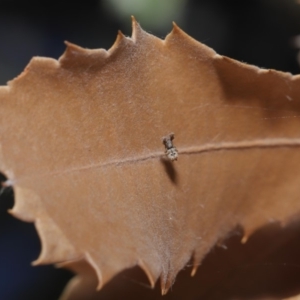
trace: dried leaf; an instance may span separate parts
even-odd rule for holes
[[[34,264],[85,261],[93,267],[99,282],[98,289],[121,270],[138,265],[146,272],[152,287],[160,276],[163,295],[167,292],[178,272],[193,258],[193,275],[203,258],[215,244],[239,224],[245,229],[244,243],[254,230],[275,220],[286,222],[299,213],[300,204],[298,200],[300,171],[299,135],[300,115],[300,76],[249,66],[219,55],[209,48],[195,41],[175,26],[164,41],[145,33],[133,19],[133,36],[128,38],[119,33],[116,42],[110,50],[89,50],[67,43],[67,50],[60,59],[34,58],[19,77],[0,89],[1,108],[0,113],[1,169],[8,177],[6,184],[14,186],[16,201],[12,214],[26,221],[34,221],[42,241],[42,254]],[[165,157],[162,136],[175,132],[174,146],[180,151],[178,161],[172,162]]]
[[[134,268],[121,272],[99,291],[95,292],[96,284],[96,279],[91,278],[92,269],[87,275],[87,265],[84,273],[82,263],[80,267],[82,276],[75,277],[70,283],[64,293],[61,300],[78,300],[82,299],[97,300],[139,299],[154,300],[162,299],[169,300],[195,299],[216,300],[246,299],[257,300],[281,300],[300,293],[299,278],[300,273],[299,266],[300,262],[299,253],[300,245],[299,241],[300,222],[296,221],[282,228],[279,223],[268,224],[254,233],[245,244],[240,244],[241,233],[240,229],[234,230],[226,240],[219,246],[214,247],[202,262],[194,277],[190,276],[192,266],[187,266],[179,273],[171,290],[167,295],[161,296],[158,284],[154,289],[150,289],[144,274],[140,269]],[[72,266],[73,269],[79,270],[79,266]]]

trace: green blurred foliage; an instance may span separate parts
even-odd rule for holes
[[[119,0],[102,0],[101,3],[105,9],[111,13],[122,22],[127,27],[129,23],[128,20],[131,15],[134,15],[139,22],[142,23],[145,29],[160,32],[167,30],[169,30],[172,23],[172,21],[178,22],[182,22],[184,18],[184,13],[185,7],[187,0]]]

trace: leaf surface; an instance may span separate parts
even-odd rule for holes
[[[66,51],[58,61],[47,58],[33,58],[23,73],[0,90],[0,130],[1,152],[0,168],[8,178],[6,184],[14,186],[16,201],[12,213],[23,220],[35,222],[42,242],[42,252],[36,263],[62,263],[85,260],[93,267],[99,282],[99,288],[122,270],[138,265],[146,272],[152,286],[160,277],[163,294],[169,289],[176,275],[192,257],[195,270],[212,247],[239,224],[245,229],[244,243],[254,230],[275,220],[286,222],[299,213],[300,145],[300,76],[250,66],[216,54],[213,50],[189,37],[175,25],[164,41],[145,33],[133,19],[133,36],[128,38],[119,33],[115,43],[110,50],[90,50],[68,43]],[[165,155],[162,137],[175,132],[174,144],[179,152],[178,162],[170,162]]]

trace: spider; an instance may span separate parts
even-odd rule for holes
[[[174,146],[172,142],[174,138],[174,133],[170,133],[162,139],[163,143],[165,146],[165,153],[169,160],[170,159],[172,161],[177,160],[178,156],[178,152],[176,148]]]

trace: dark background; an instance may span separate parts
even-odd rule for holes
[[[212,47],[219,53],[259,67],[276,69],[296,74],[300,73],[297,57],[298,50],[293,46],[293,37],[300,33],[300,5],[291,0],[253,0],[249,1],[231,0],[191,0],[186,2],[184,8],[180,11],[177,23],[183,30],[196,39]],[[43,56],[57,58],[63,53],[65,47],[63,42],[67,40],[86,48],[110,48],[116,37],[118,29],[122,30],[125,35],[130,35],[130,16],[117,17],[106,9],[102,1],[86,1],[82,2],[70,1],[41,1],[1,0],[0,5],[0,85],[5,85],[7,81],[19,75],[33,56]],[[71,273],[62,270],[58,270],[51,266],[37,267],[31,267],[30,262],[36,259],[40,251],[40,243],[34,226],[14,219],[6,211],[13,206],[13,190],[7,189],[1,192],[0,201],[0,299],[8,300],[31,299],[57,299],[67,281],[71,277]],[[145,30],[163,38],[172,28],[171,21],[168,27],[158,28],[147,22],[143,23],[143,19],[136,15],[137,19]],[[300,229],[297,233],[300,238]]]

